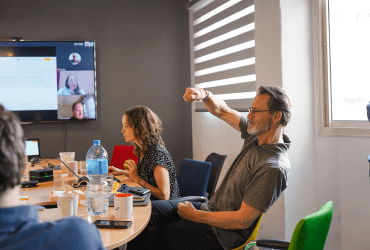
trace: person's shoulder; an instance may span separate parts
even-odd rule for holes
[[[74,245],[85,246],[79,249],[104,249],[99,231],[96,226],[81,218],[77,217],[69,217],[52,223],[54,227],[51,231],[63,233],[63,238],[70,240],[64,242],[66,243],[70,242],[72,241]]]
[[[157,151],[167,151],[167,149],[162,145],[158,143],[157,142],[154,146]]]
[[[90,229],[96,230],[96,226],[81,218],[77,217],[73,216],[75,217],[68,217],[61,220],[55,222],[56,225],[58,225],[58,227],[72,227],[78,230],[79,228],[83,229],[88,228],[92,228]]]
[[[72,92],[68,89],[66,87],[62,87],[64,88],[59,89],[57,93],[57,95],[72,95]]]
[[[63,95],[63,93],[65,89],[64,87],[62,88],[60,88],[57,92],[58,95]]]

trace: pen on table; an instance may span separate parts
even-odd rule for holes
[[[29,197],[27,196],[19,196],[19,200],[29,200]]]

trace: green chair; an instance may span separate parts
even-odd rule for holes
[[[295,229],[292,237],[291,242],[287,241],[277,240],[268,240],[266,239],[253,241],[246,245],[245,249],[249,249],[251,246],[256,245],[257,247],[261,247],[277,249],[300,250],[323,250],[331,222],[333,213],[333,202],[329,201],[317,212],[313,214],[307,216],[301,220],[300,220]]]

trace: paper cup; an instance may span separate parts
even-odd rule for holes
[[[115,218],[119,219],[123,219],[132,220],[133,218],[133,196],[130,194],[118,194],[114,196],[114,214]]]
[[[71,216],[77,216],[78,210],[78,206],[79,194],[71,193],[64,193],[57,196],[57,203],[59,218]]]
[[[67,165],[73,172],[77,174],[78,170],[78,162],[76,161],[67,161],[66,165],[67,163]],[[69,177],[73,177],[75,176],[69,169],[68,171],[68,175]]]

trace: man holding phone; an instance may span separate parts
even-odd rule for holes
[[[20,188],[20,181],[24,171],[25,142],[24,140],[23,131],[18,118],[0,104],[0,205],[0,248],[3,249],[21,250],[25,249],[52,250],[60,249],[97,250],[105,250],[97,227],[78,217],[70,217],[53,222],[39,222],[38,213],[36,206],[22,206],[19,204]]]

